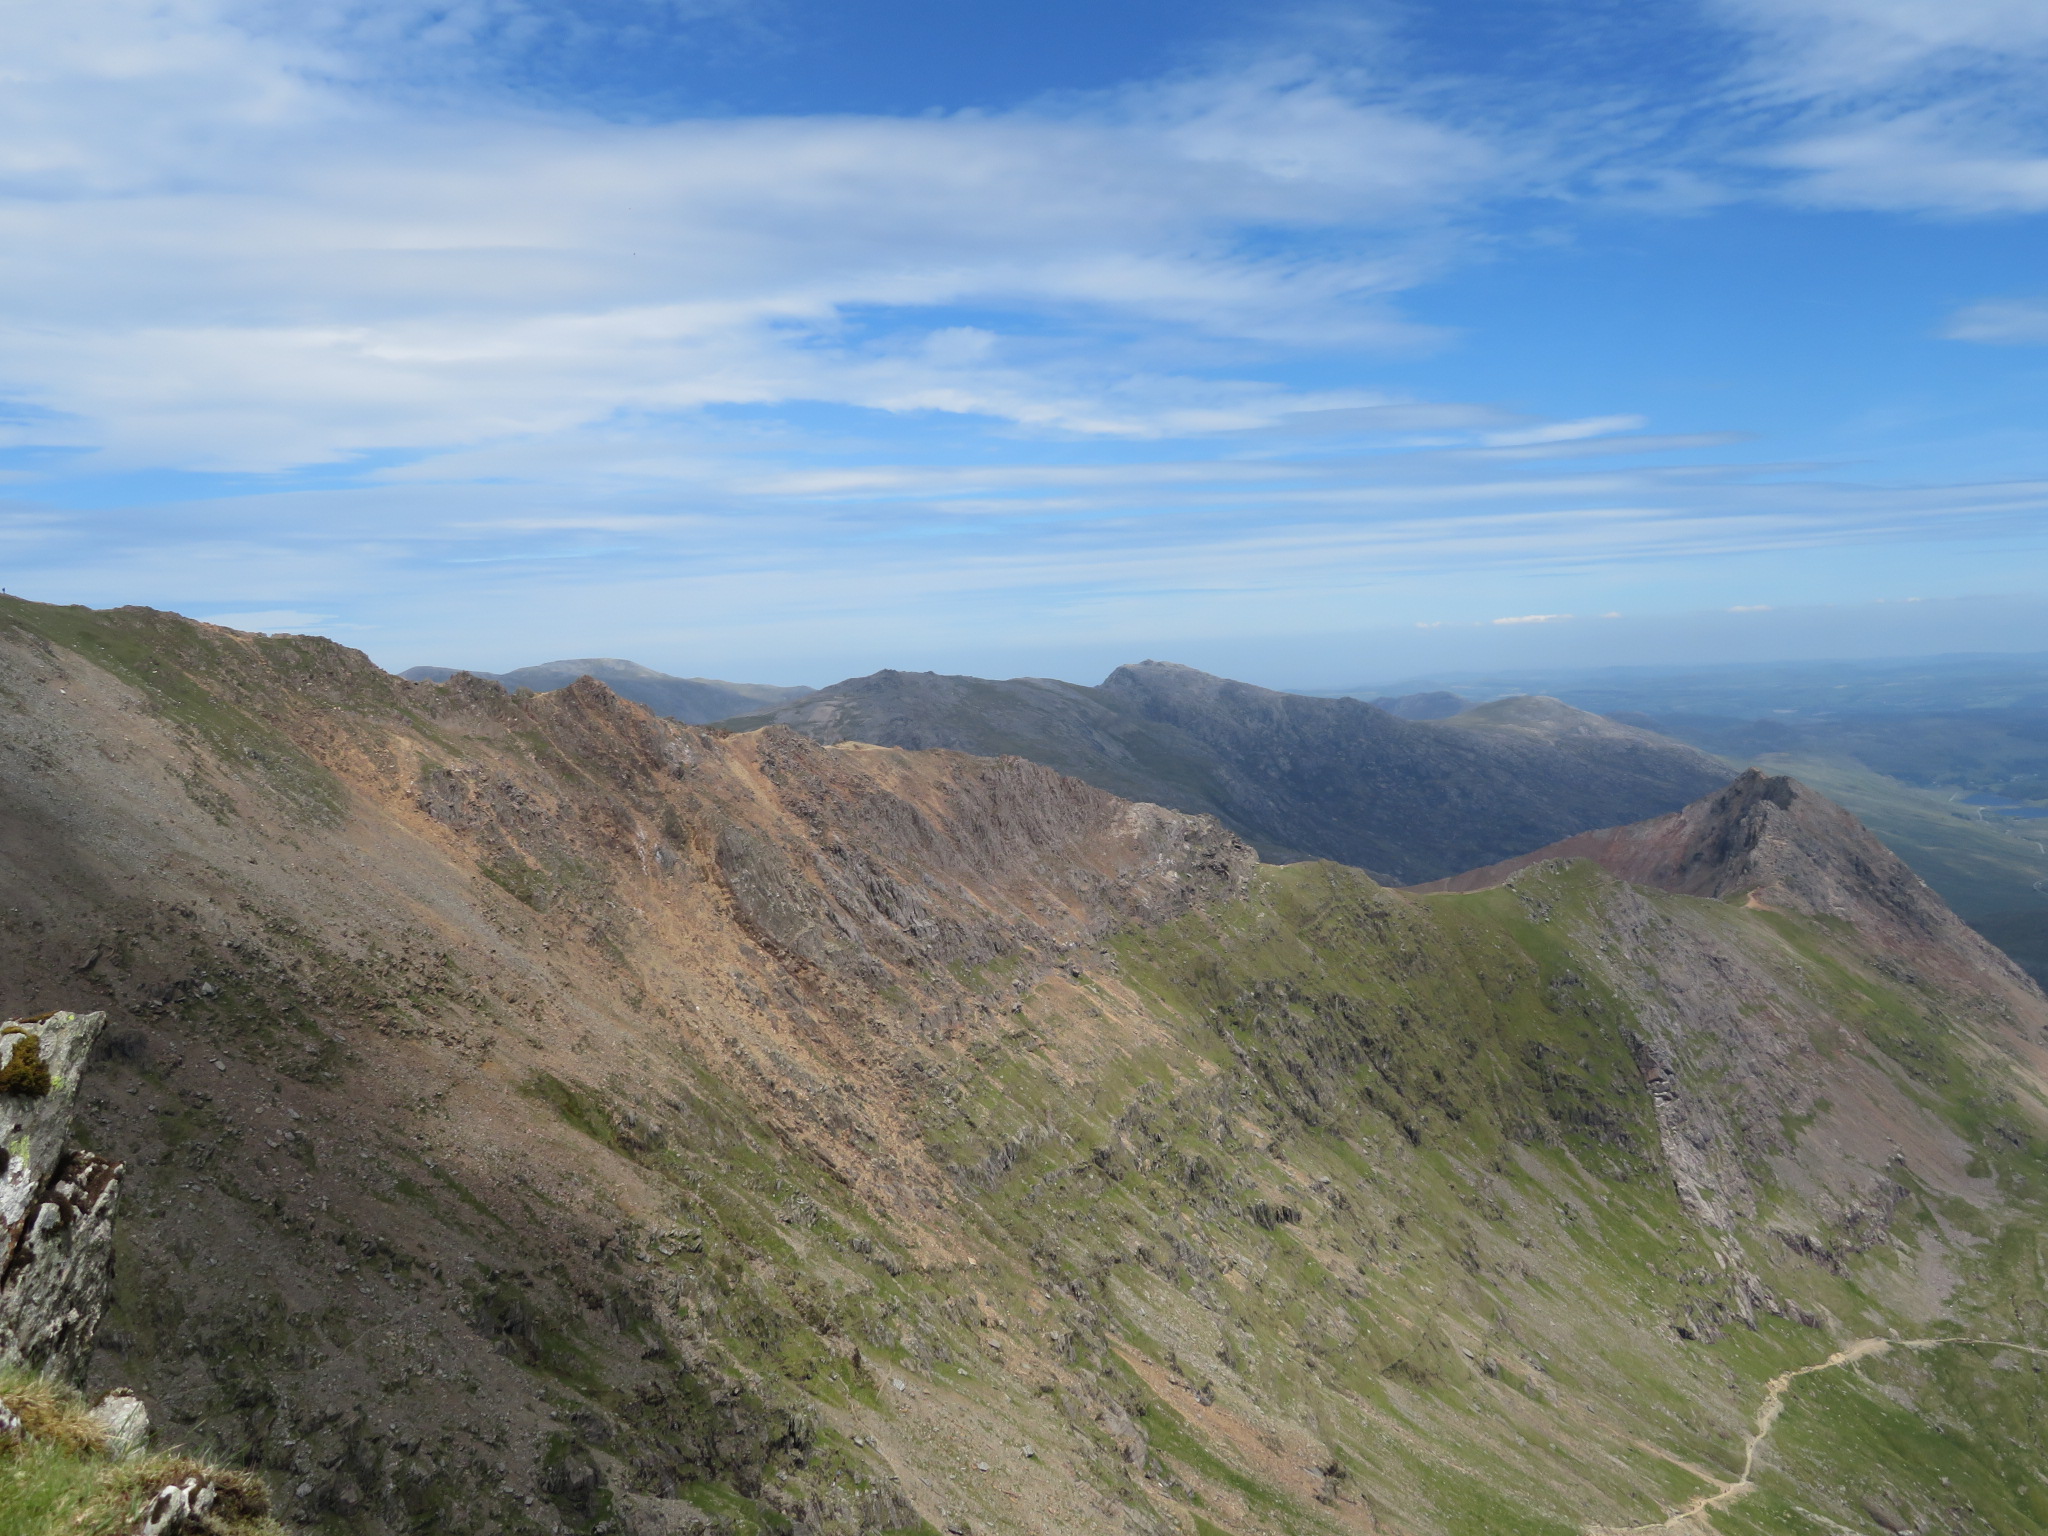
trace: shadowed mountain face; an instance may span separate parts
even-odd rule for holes
[[[502,674],[475,672],[469,674],[495,682],[509,689],[526,688],[545,693],[568,686],[581,676],[591,676],[603,682],[619,695],[646,705],[657,714],[689,723],[708,723],[742,711],[776,706],[812,693],[809,687],[736,683],[700,678],[678,678],[630,661],[613,658],[587,658],[543,663]],[[398,674],[408,681],[446,682],[465,669],[421,665]]]
[[[1128,797],[1215,815],[1273,859],[1329,858],[1359,866],[1394,884],[1436,878],[1586,830],[1672,810],[1725,779],[1725,768],[1698,750],[1543,699],[1503,699],[1444,719],[1404,720],[1358,700],[1313,698],[1267,690],[1163,662],[1120,667],[1095,689],[1041,678],[1000,681],[887,671],[841,683],[772,711],[724,721],[733,730],[779,722],[817,739],[1024,756]]]
[[[1393,891],[1329,862],[1261,867],[1226,829],[1016,760],[690,728],[583,681],[545,695],[400,681],[329,641],[239,634],[140,609],[93,613],[0,599],[0,966],[13,1016],[89,1005],[109,1021],[77,1097],[79,1140],[125,1165],[114,1300],[91,1374],[137,1388],[170,1438],[260,1475],[292,1524],[332,1536],[901,1536],[1585,1536],[1658,1524],[1711,1496],[1722,1532],[2048,1530],[2038,1446],[2048,1411],[2041,1257],[2048,1249],[2048,998],[1953,932],[1851,820],[1795,786],[1753,780],[1609,840],[1634,862],[1544,861],[1475,893]],[[1600,724],[1522,700],[1484,730],[1558,746]],[[1767,1402],[1782,1408],[1752,1468],[1744,1453]]]

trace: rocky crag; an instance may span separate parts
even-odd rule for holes
[[[1402,718],[1360,700],[1284,694],[1157,661],[1118,668],[1096,689],[1044,679],[989,680],[887,671],[841,683],[776,708],[725,722],[736,730],[778,723],[818,740],[1023,756],[1125,796],[1217,817],[1273,860],[1336,859],[1398,884],[1434,878],[1544,845],[1569,834],[1672,810],[1725,780],[1726,767],[1696,749],[1544,699],[1508,699],[1428,718]]]
[[[1675,893],[1799,912],[1849,923],[1890,952],[1906,955],[1964,982],[1995,977],[2024,994],[2030,992],[2015,964],[1960,920],[1930,887],[1843,809],[1794,779],[1750,768],[1723,789],[1676,812],[1640,823],[1588,832],[1508,860],[1413,888],[1419,891],[1469,892],[1492,888],[1537,863],[1588,860],[1622,880]]]
[[[1882,854],[1853,828],[1807,849],[1795,811],[1752,785],[1696,823],[1765,828],[1694,894],[1555,859],[1476,892],[1397,892],[1331,863],[1267,867],[1214,820],[1128,802],[1029,762],[706,730],[659,719],[590,682],[529,698],[480,682],[406,683],[319,639],[245,636],[142,610],[55,609],[0,599],[0,944],[24,1014],[60,1006],[109,1014],[79,1118],[83,1144],[128,1166],[111,1304],[91,1379],[136,1385],[167,1434],[263,1477],[295,1524],[320,1531],[966,1533],[1561,1533],[1657,1523],[1754,1468],[1754,1488],[1700,1516],[1733,1533],[1867,1529],[1866,1500],[1916,1529],[2019,1531],[2048,1525],[2037,1451],[2048,1398],[2022,1350],[1862,1351],[1851,1369],[1792,1376],[1874,1335],[2044,1343],[2048,1002],[2023,979],[1869,894]],[[1773,1391],[1783,1407],[1760,1458],[1754,1422]]]
[[[111,1288],[114,1218],[122,1169],[110,1159],[71,1145],[72,1115],[85,1064],[105,1021],[105,1013],[59,1013],[0,1023],[0,1369],[13,1368],[83,1381]]]
[[[112,1288],[115,1213],[122,1168],[106,1157],[72,1145],[72,1119],[84,1073],[106,1015],[59,1012],[0,1022],[0,1284],[0,1531],[19,1536],[284,1536],[269,1516],[270,1494],[260,1479],[176,1454],[151,1454],[148,1409],[134,1393],[117,1387],[91,1408],[75,1388],[86,1375]]]

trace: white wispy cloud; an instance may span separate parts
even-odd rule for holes
[[[59,12],[17,7],[0,16],[0,56],[13,60],[0,136],[0,316],[0,392],[58,419],[57,440],[95,444],[121,460],[264,471],[374,448],[436,448],[561,431],[619,414],[798,400],[987,416],[1056,431],[1118,435],[1239,429],[1349,402],[1147,367],[1136,343],[1176,334],[1213,346],[1414,347],[1433,335],[1389,310],[1386,300],[1433,267],[1436,231],[1501,178],[1511,158],[1495,146],[1283,61],[1025,111],[915,118],[825,117],[624,124],[480,104],[434,108],[349,90],[315,49],[235,27],[229,10],[198,1],[84,0]],[[963,310],[1039,317],[1026,341],[953,318]],[[1317,247],[1274,251],[1273,229],[1319,236]],[[47,424],[11,428],[11,441],[52,439]]]
[[[403,48],[432,43],[446,57],[509,29],[588,24],[511,0],[444,5],[239,6],[227,0],[79,0],[0,14],[0,395],[41,414],[0,428],[0,443],[72,443],[122,464],[269,471],[376,450],[444,451],[574,431],[616,418],[795,401],[990,418],[1048,432],[1137,438],[1266,429],[1295,417],[1376,405],[1363,394],[1310,395],[1229,373],[1290,349],[1413,349],[1437,337],[1393,308],[1395,297],[1448,262],[1488,201],[1701,170],[1602,155],[1566,131],[1485,129],[1444,96],[1396,95],[1354,71],[1287,54],[1007,112],[616,123],[479,96],[431,98],[371,88]],[[1789,172],[1806,200],[1980,213],[2048,206],[2048,169],[1992,60],[2029,59],[2048,45],[2044,8],[2028,0],[1712,0],[1755,43],[1746,90],[1789,104],[1784,132],[1749,155]],[[1577,423],[1496,424],[1487,442],[1500,450],[1544,448],[1642,425],[1614,415]]]
[[[168,592],[239,627],[287,628],[432,608],[485,625],[541,607],[587,626],[628,613],[685,613],[697,633],[826,635],[856,614],[882,634],[914,613],[976,632],[995,621],[1135,626],[1227,597],[1239,622],[1336,625],[1360,603],[1464,602],[1462,624],[1538,625],[1605,608],[1612,595],[1460,590],[1476,572],[1530,579],[1955,537],[2007,537],[2048,510],[2042,485],[1855,485],[1812,467],[1687,459],[1734,436],[1662,430],[1626,409],[1556,421],[1483,402],[1284,383],[1286,358],[1370,359],[1452,340],[1400,307],[1415,286],[1494,247],[1496,207],[1594,203],[1682,212],[1744,197],[1977,218],[2048,208],[2048,159],[2028,76],[2048,48],[2048,7],[2031,0],[1702,0],[1748,44],[1744,67],[1671,110],[1614,102],[1558,118],[1478,109],[1455,81],[1414,89],[1282,51],[1007,111],[621,121],[421,83],[457,61],[518,30],[590,24],[522,1],[77,0],[0,9],[0,401],[0,446],[71,446],[88,469],[267,473],[365,458],[344,487],[182,500],[171,518],[132,513],[113,540],[97,515],[33,504],[32,476],[0,531],[65,596],[121,601]],[[2039,302],[1995,299],[1958,310],[1944,334],[1971,341],[2048,341]],[[930,426],[918,440],[829,413],[846,406]]]
[[[2048,299],[1990,301],[1967,306],[1955,313],[1943,328],[1942,334],[1951,339],[2004,344],[2048,344]]]
[[[2022,132],[1978,110],[1975,102],[1949,102],[1938,108],[1892,115],[1863,112],[1846,124],[1792,139],[1761,158],[1797,175],[1796,194],[1801,200],[1832,207],[1935,212],[1963,217],[2048,211],[2048,154],[2038,147],[2048,143],[2048,134]]]
[[[1500,448],[1528,447],[1579,442],[1636,430],[1646,425],[1646,419],[1638,415],[1611,415],[1599,417],[1549,423],[1537,426],[1484,434],[1481,440],[1486,446]]]
[[[1757,37],[1760,43],[1750,66],[1755,75],[1796,97],[1845,96],[1883,89],[1906,77],[1926,78],[1951,71],[1978,71],[1988,62],[2011,69],[2048,52],[2048,13],[2032,0],[1711,0],[1714,9]]]
[[[2048,114],[2043,113],[2037,81],[2048,56],[2048,9],[2032,0],[1711,0],[1714,10],[1745,33],[1750,47],[1748,68],[1732,86],[1753,107],[1776,115],[1777,126],[1749,157],[1790,175],[1787,194],[1799,201],[1837,207],[1977,215],[2032,212],[2048,208]]]

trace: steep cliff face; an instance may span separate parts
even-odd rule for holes
[[[86,1374],[111,1287],[114,1225],[121,1166],[72,1144],[74,1113],[87,1062],[106,1017],[59,1012],[0,1022],[0,1315],[0,1529],[15,1536],[283,1536],[269,1516],[269,1492],[259,1479],[175,1454],[150,1454],[148,1411],[134,1393],[116,1389],[91,1407],[75,1386]]]
[[[1742,1470],[1742,1445],[1770,1380],[1862,1337],[1958,1335],[2041,1343],[2045,1001],[1968,950],[1947,971],[1900,955],[1876,917],[1678,893],[1553,861],[1475,893],[1398,893],[1331,864],[1266,868],[1215,822],[1120,800],[1031,763],[685,728],[586,684],[523,700],[490,685],[405,684],[326,641],[242,636],[139,610],[97,614],[0,601],[0,951],[21,1012],[88,1004],[110,1015],[79,1122],[90,1148],[129,1165],[115,1298],[94,1372],[142,1388],[168,1432],[262,1473],[300,1525],[339,1532],[989,1531],[1055,1533],[1565,1532],[1657,1520]],[[1729,1506],[1732,1529],[1801,1533],[1859,1520],[1845,1487],[1919,1520],[1946,1497],[2025,1530],[2040,1380],[1998,1353],[1867,1358],[1819,1417],[1788,1398],[1784,1466]],[[1890,1455],[1901,1402],[1946,1437],[1944,1458]],[[1795,860],[1741,834],[1723,863],[1793,872]],[[1796,843],[1776,801],[1746,792],[1744,815]]]
[[[21,1012],[91,998],[112,1014],[102,1088],[83,1107],[87,1136],[135,1170],[124,1262],[106,1369],[154,1383],[158,1414],[273,1468],[296,1496],[286,1510],[385,1529],[427,1515],[494,1532],[596,1506],[596,1455],[657,1503],[707,1478],[752,1497],[770,1472],[815,1462],[794,1398],[748,1395],[749,1363],[695,1359],[644,1259],[661,1248],[707,1256],[706,1305],[776,1363],[843,1373],[845,1347],[804,1342],[789,1299],[739,1282],[755,1241],[830,1186],[906,1219],[890,1262],[961,1262],[938,1217],[952,1190],[920,1136],[924,1101],[1035,980],[1105,934],[1242,889],[1254,856],[1216,824],[1126,802],[1028,763],[819,746],[788,731],[729,738],[660,720],[591,683],[520,701],[483,682],[449,689],[399,682],[326,641],[260,641],[146,611],[99,616],[13,604],[0,655],[7,803],[0,825],[1,939]],[[730,1201],[739,1247],[700,1235],[710,1210]],[[643,1160],[687,1147],[682,1168],[650,1177]],[[1003,978],[995,996],[962,984],[981,971]],[[847,1508],[897,1509],[872,1488]]]
[[[102,1012],[83,1015],[60,1011],[41,1016],[0,1022],[0,1369],[19,1369],[82,1381],[111,1286],[113,1227],[121,1170],[117,1163],[71,1145],[73,1116],[84,1067],[106,1019]]]

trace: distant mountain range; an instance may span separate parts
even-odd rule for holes
[[[1542,698],[1501,699],[1446,719],[1409,720],[1355,699],[1317,698],[1268,690],[1167,663],[1151,661],[1116,669],[1098,688],[1047,679],[993,680],[892,670],[848,680],[785,704],[721,722],[735,731],[779,723],[825,743],[856,741],[912,749],[948,748],[985,756],[1015,754],[1132,799],[1214,815],[1275,861],[1334,858],[1396,885],[1434,879],[1533,849],[1580,831],[1663,814],[1726,781],[1727,767],[1697,749]]]
[[[661,715],[693,724],[707,723],[745,711],[776,706],[814,692],[808,687],[752,684],[666,674],[630,661],[613,658],[586,658],[546,662],[505,673],[473,671],[471,675],[497,682],[510,689],[524,688],[547,693],[566,686],[582,675],[594,677],[622,696],[640,702]],[[409,681],[444,682],[466,669],[438,666],[416,666],[398,674]]]
[[[1731,767],[1752,765],[1800,778],[1849,807],[1959,913],[2043,981],[2048,982],[2048,666],[2045,654],[1996,653],[1881,660],[1445,674],[1391,685],[1407,694],[1363,688],[1319,697],[1363,697],[1405,718],[1446,718],[1501,693],[1541,692],[1716,754]]]
[[[1127,797],[1215,815],[1276,861],[1325,856],[1364,867],[1390,881],[1428,880],[1524,853],[1587,829],[1665,812],[1694,796],[1705,781],[1747,764],[1798,775],[1849,805],[1960,913],[2042,978],[2048,975],[2048,844],[2039,840],[2048,761],[2048,695],[2048,656],[1992,655],[1691,668],[1614,668],[1415,679],[1410,693],[1286,694],[1155,662],[1121,669],[1097,689],[1050,679],[991,680],[886,671],[819,690],[679,678],[619,659],[565,660],[488,676],[508,687],[552,691],[585,674],[673,719],[745,729],[780,722],[817,739],[1026,757]],[[455,669],[417,666],[403,676],[439,682]],[[1532,695],[1491,696],[1516,685]]]
[[[1305,690],[1317,696],[1373,698],[1447,691],[1471,700],[1539,693],[1590,711],[1739,718],[2023,708],[2048,709],[2048,653],[1978,653],[1908,658],[1722,664],[1709,666],[1626,666],[1432,674],[1373,686]]]

